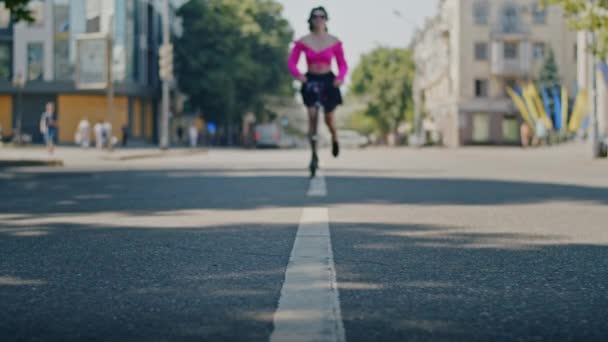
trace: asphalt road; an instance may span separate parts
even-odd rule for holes
[[[529,152],[508,148],[432,149],[424,150],[390,149],[346,150],[338,161],[329,158],[329,151],[322,152],[323,183],[308,181],[306,151],[251,151],[219,150],[201,154],[123,161],[82,158],[70,151],[63,168],[2,169],[0,173],[0,341],[188,341],[287,341],[277,331],[296,331],[301,340],[350,341],[607,341],[608,329],[608,162],[587,160],[582,146],[571,145]]]

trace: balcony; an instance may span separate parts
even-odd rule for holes
[[[531,32],[530,28],[524,22],[522,15],[525,11],[512,4],[509,4],[504,7],[498,21],[492,26],[491,35],[492,39],[499,40],[514,40],[518,41],[525,40],[530,36]]]
[[[519,27],[509,28],[498,26],[491,30],[490,36],[494,40],[498,40],[521,41],[526,40],[531,36],[531,32],[528,28],[524,27]]]
[[[505,41],[495,41],[492,43],[491,60],[491,71],[493,75],[504,77],[522,77],[527,75],[531,72],[532,66],[531,59],[531,46],[530,42],[508,43],[511,44],[516,44],[515,52],[512,59],[505,57]]]

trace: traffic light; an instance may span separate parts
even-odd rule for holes
[[[159,49],[159,75],[162,81],[173,81],[173,44],[163,44]]]

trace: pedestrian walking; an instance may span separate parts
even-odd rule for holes
[[[520,134],[521,144],[523,148],[526,148],[530,146],[531,138],[531,130],[529,126],[526,122],[523,122],[520,127]]]
[[[80,145],[83,148],[88,148],[90,145],[91,133],[91,129],[89,121],[85,118],[83,118],[79,123],[77,128],[76,137],[77,135],[76,143]]]
[[[44,138],[47,149],[49,154],[52,155],[54,154],[54,149],[55,141],[57,133],[57,118],[55,112],[55,104],[49,101],[46,105],[45,112],[42,113],[40,121],[40,131]]]
[[[195,125],[197,130],[197,144],[201,143],[202,144],[206,144],[206,142],[204,138],[206,138],[206,133],[205,128],[206,124],[202,113],[198,112],[196,116],[194,122]]]
[[[198,142],[198,128],[195,122],[192,122],[190,126],[189,127],[189,135],[190,147],[194,148],[195,147],[197,146]]]
[[[538,120],[536,124],[536,135],[534,145],[537,146],[543,146],[547,144],[548,142],[548,132],[546,127],[543,121],[542,120]]]
[[[122,147],[126,147],[128,143],[129,135],[129,128],[127,124],[124,124],[121,129],[122,133]]]
[[[112,141],[114,140],[112,132],[112,126],[110,122],[106,120],[105,120],[102,126],[103,128],[102,132],[104,146],[110,150],[113,146],[114,142]]]
[[[104,132],[103,124],[100,120],[94,125],[94,129],[96,148],[98,149],[102,149],[104,145],[104,135],[103,130]]]
[[[183,141],[184,135],[184,128],[182,124],[183,123],[179,123],[178,127],[177,128],[177,133],[178,145],[182,145],[184,140]]]

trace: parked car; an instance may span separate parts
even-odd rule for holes
[[[275,123],[265,123],[263,124],[259,124],[255,126],[255,139],[256,147],[261,148],[279,148],[281,140],[281,134],[279,126]]]
[[[296,137],[293,136],[284,132],[281,132],[280,136],[279,147],[288,149],[291,148],[296,148],[297,144]]]
[[[338,138],[342,147],[347,148],[360,148],[365,147],[369,145],[369,139],[357,132],[352,130],[338,130]]]

